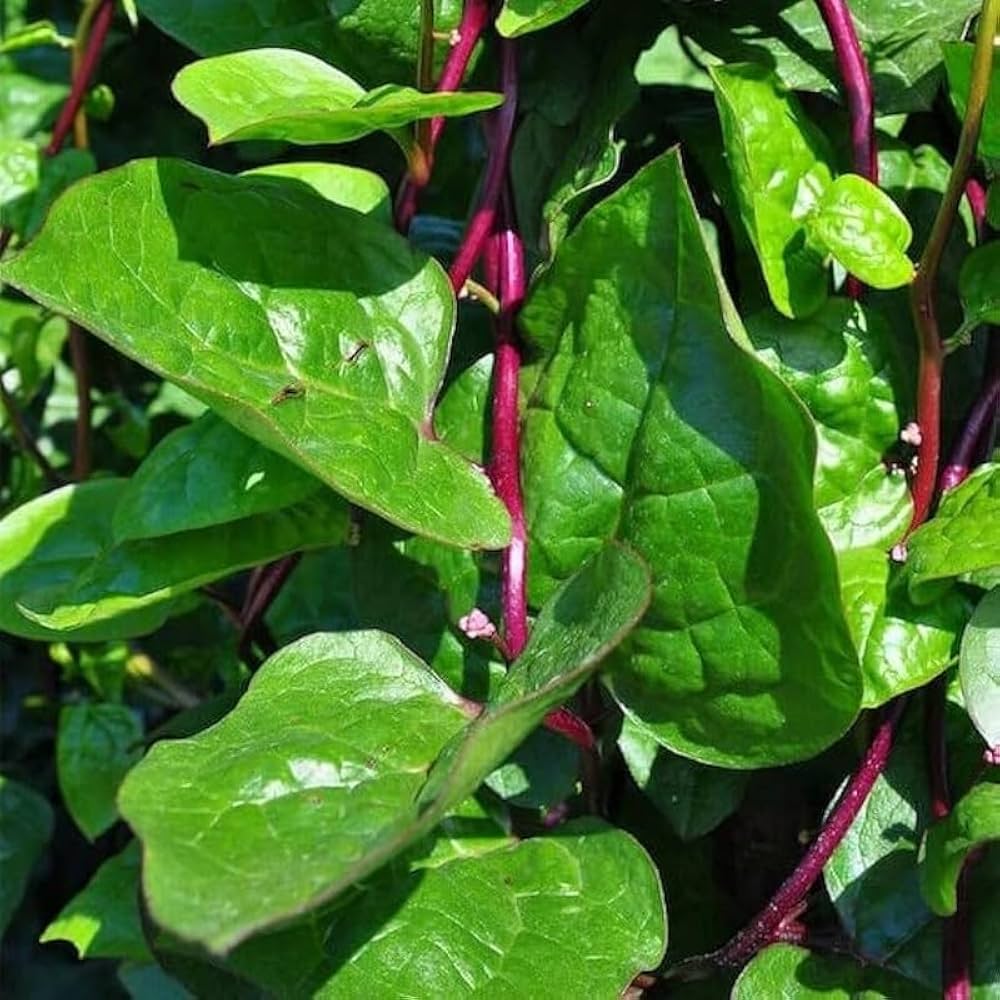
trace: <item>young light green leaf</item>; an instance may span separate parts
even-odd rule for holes
[[[140,851],[138,841],[133,840],[123,851],[103,863],[82,891],[73,897],[42,933],[39,942],[66,941],[74,946],[80,958],[113,958],[150,961],[152,957],[143,935],[139,906]]]
[[[136,0],[122,0],[122,7],[131,26],[134,30],[138,28],[138,12]]]
[[[618,653],[606,679],[622,706],[665,746],[686,756],[727,767],[750,768],[810,757],[843,733],[857,714],[862,689],[858,665],[842,612],[833,555],[813,507],[814,434],[807,415],[781,381],[733,340],[727,327],[727,312],[676,152],[657,159],[583,218],[531,295],[522,314],[522,327],[552,355],[527,416],[524,465],[533,599],[538,600],[608,538],[618,536],[647,560],[654,574],[654,600],[644,623]]]
[[[422,92],[409,87],[388,84],[368,91],[346,74],[304,52],[277,48],[249,50],[201,60],[184,67],[174,80],[173,93],[181,104],[206,123],[212,144],[252,139],[269,139],[309,145],[347,142],[383,129],[393,135],[406,150],[411,141],[407,135],[399,136],[398,130],[415,121],[436,116],[461,116],[497,107],[503,101],[502,95],[462,91],[453,93]]]
[[[748,773],[713,768],[670,753],[630,718],[625,716],[618,744],[633,780],[665,816],[674,832],[684,841],[694,840],[710,832],[739,807],[749,778]]]
[[[773,304],[786,316],[806,316],[816,311],[827,298],[829,281],[822,253],[807,243],[804,220],[816,207],[833,179],[828,164],[832,158],[824,137],[808,120],[795,97],[770,70],[752,63],[710,68],[728,161],[736,190],[741,217],[757,253]]]
[[[631,836],[597,821],[587,820],[563,826],[558,836],[536,838],[473,858],[455,860],[431,871],[364,894],[360,902],[337,914],[329,933],[332,944],[327,976],[311,995],[328,1000],[364,996],[469,997],[501,992],[522,998],[537,993],[541,968],[558,980],[558,996],[568,998],[618,997],[639,972],[657,967],[666,945],[666,914],[658,876],[646,852]],[[373,940],[365,937],[364,928],[382,927]]]
[[[47,628],[64,632],[83,629],[149,608],[157,608],[173,598],[238,571],[273,560],[297,551],[345,542],[349,532],[349,508],[339,496],[322,489],[295,505],[207,527],[154,538],[139,539],[119,544],[105,544],[71,580],[47,585],[38,573],[37,589],[19,592],[16,604],[22,615]],[[76,494],[90,494],[97,482],[63,488]],[[102,511],[109,523],[114,518],[113,506]],[[105,540],[113,533],[106,525],[98,534]],[[32,507],[41,502],[37,500],[25,506]]]
[[[589,0],[505,0],[496,21],[497,31],[503,36],[512,38],[540,30],[565,19],[585,4]]]
[[[324,487],[312,476],[209,412],[163,438],[124,486],[112,518],[116,545],[134,539],[149,539],[227,523],[293,506]]]
[[[309,162],[275,164],[259,167],[244,172],[243,176],[262,178],[274,178],[278,181],[296,181],[305,184],[326,199],[391,225],[392,221],[391,195],[387,183],[377,174],[361,168],[337,163]]]
[[[942,45],[946,70],[949,95],[959,119],[963,119],[966,113],[971,81],[974,49],[974,43],[950,40]],[[990,86],[987,96],[979,138],[978,149],[981,156],[996,163],[1000,161],[1000,91],[1000,70],[994,62]]]
[[[959,665],[959,672],[965,704],[970,717],[989,747],[1000,747],[1000,588],[995,588],[984,596],[977,607],[963,635]]]
[[[427,833],[475,788],[542,719],[547,711],[573,693],[641,614],[648,599],[648,575],[641,562],[620,548],[610,547],[565,586],[539,618],[527,649],[512,668],[500,698],[469,726],[474,709],[393,638],[378,632],[316,634],[286,647],[263,665],[235,710],[218,724],[190,739],[157,744],[126,781],[120,793],[121,810],[144,843],[144,887],[153,917],[169,931],[221,953],[261,929],[312,908],[364,878]]]
[[[968,853],[978,847],[1000,839],[1000,784],[982,783],[975,786],[960,799],[946,818],[933,825],[928,832],[921,847],[919,862],[922,894],[930,908],[939,915],[946,916],[954,913],[957,907],[957,882]]]
[[[934,599],[940,591],[940,581],[1000,566],[1000,464],[985,464],[977,469],[958,487],[944,494],[935,517],[912,534],[909,542],[907,563],[911,596],[918,603],[926,603]]]
[[[227,176],[174,160],[145,160],[103,173],[74,186],[56,205],[40,235],[0,269],[2,278],[77,321],[125,353],[185,388],[239,429],[296,462],[342,494],[407,529],[465,547],[501,548],[509,539],[509,517],[483,474],[427,433],[429,415],[443,375],[454,324],[454,298],[443,270],[380,223],[303,190],[261,179]]]
[[[40,20],[29,23],[10,33],[0,40],[0,54],[7,54],[39,46],[53,45],[62,48],[70,48],[73,44],[73,38],[60,34],[56,25],[51,20]]]
[[[3,861],[3,877],[0,881],[0,937],[3,934],[20,902],[35,864],[42,854],[51,835],[53,826],[52,809],[44,798],[27,786],[0,775],[0,814],[3,818],[0,828],[0,857]]]
[[[900,1000],[931,1000],[937,994],[918,986],[910,980],[883,969],[840,955],[814,953],[794,944],[773,944],[757,954],[741,973],[733,988],[730,1000],[760,1000],[764,997],[787,1000]]]
[[[913,279],[914,265],[905,252],[912,241],[912,230],[906,217],[888,195],[862,177],[851,173],[837,178],[823,193],[817,206],[806,218],[806,228],[812,241],[834,257],[848,272],[874,288],[891,289],[908,284]]]
[[[0,522],[0,630],[29,639],[46,640],[102,641],[142,635],[155,630],[169,615],[170,602],[164,602],[103,622],[65,632],[49,629],[26,617],[18,609],[17,604],[24,596],[43,589],[68,588],[114,545],[111,524],[114,507],[125,485],[124,479],[106,479],[52,491],[16,509]]]
[[[3,72],[0,76],[0,140],[34,138],[58,109],[67,96],[69,88],[67,84],[55,83],[25,74]]]
[[[118,818],[115,797],[124,776],[141,757],[143,728],[135,713],[125,706],[107,703],[95,704],[86,702],[67,706],[61,710],[56,748],[56,758],[59,787],[68,811],[87,838],[93,840],[111,826]]]

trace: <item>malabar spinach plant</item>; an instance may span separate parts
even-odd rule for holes
[[[12,997],[547,998],[998,998],[1000,989],[1000,457],[995,438],[1000,397],[1000,0],[215,0],[5,0],[0,17],[0,648],[3,687],[0,846],[5,993]]]

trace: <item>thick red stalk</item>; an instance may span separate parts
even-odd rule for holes
[[[491,7],[489,0],[466,0],[461,20],[457,30],[455,44],[451,47],[435,89],[439,92],[454,92],[461,84],[476,46],[490,21]],[[416,178],[408,174],[400,188],[397,198],[395,212],[397,228],[404,234],[408,231],[413,218],[416,213],[419,194],[429,181],[429,176],[437,143],[443,131],[446,121],[445,117],[435,117],[431,121],[427,136],[427,145],[424,152],[428,169],[422,177]]]
[[[816,0],[831,40],[849,112],[854,172],[878,185],[878,167],[872,82],[866,58],[860,44],[847,0]],[[864,287],[855,277],[849,276],[846,288],[847,294],[856,299],[861,297]]]
[[[766,906],[752,921],[723,947],[711,955],[709,960],[716,965],[741,966],[759,950],[778,939],[786,922],[797,915],[813,885],[821,875],[824,866],[849,829],[889,759],[899,721],[904,711],[906,699],[901,696],[887,707],[857,770],[851,778],[820,831],[793,872],[782,884]]]
[[[70,93],[58,116],[50,142],[43,151],[45,156],[54,156],[62,147],[73,126],[75,119],[83,104],[89,85],[97,66],[114,14],[114,0],[103,0],[94,17],[87,40],[87,44],[78,71],[73,77]]]
[[[497,113],[493,127],[485,175],[479,200],[449,272],[454,290],[459,293],[477,264],[496,222],[501,194],[506,183],[510,148],[517,111],[518,87],[516,43],[510,40],[503,40],[501,44],[501,82],[505,102]]]

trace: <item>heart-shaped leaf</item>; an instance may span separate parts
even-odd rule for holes
[[[433,439],[428,429],[431,409],[443,375],[454,322],[454,298],[443,270],[380,223],[296,187],[248,177],[230,177],[180,162],[144,160],[75,184],[57,203],[39,237],[0,269],[1,278],[75,319],[120,350],[187,389],[246,434],[279,451],[352,500],[413,531],[464,547],[502,547],[509,538],[509,519],[482,472]]]
[[[201,60],[184,67],[174,80],[173,91],[179,102],[207,125],[212,144],[252,139],[278,140],[307,145],[347,142],[380,130],[394,134],[405,150],[410,143],[406,135],[399,136],[397,130],[412,122],[437,116],[458,116],[488,110],[502,103],[502,95],[472,92],[422,92],[409,87],[390,84],[368,91],[346,74],[315,57],[299,51],[275,48],[250,50]]]

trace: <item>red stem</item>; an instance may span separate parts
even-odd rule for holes
[[[813,885],[821,875],[824,866],[849,829],[879,776],[883,771],[889,758],[898,724],[905,708],[906,697],[899,697],[887,707],[859,766],[832,810],[823,827],[793,872],[782,884],[766,906],[750,923],[725,945],[709,957],[715,965],[741,966],[760,949],[777,940],[785,923],[797,915]]]
[[[940,488],[942,492],[953,489],[962,483],[968,476],[976,460],[978,444],[1000,415],[1000,366],[995,366],[988,372],[982,391],[970,410],[964,425],[947,464],[941,473]],[[1000,337],[995,331],[993,337]]]
[[[264,648],[264,652],[271,655],[277,648],[263,622],[264,616],[277,597],[285,583],[301,559],[301,553],[294,553],[254,571],[240,618],[240,633],[237,653],[244,662],[252,662],[251,646],[255,638]]]
[[[976,233],[977,242],[981,243],[984,239],[987,210],[987,194],[982,182],[971,176],[967,181],[965,187],[965,195],[972,212]]]
[[[466,0],[461,20],[457,30],[457,41],[450,51],[443,67],[442,73],[435,89],[439,92],[454,92],[461,85],[473,53],[486,27],[490,21],[491,7],[489,0]],[[445,117],[435,117],[431,121],[425,153],[428,169],[419,179],[407,174],[398,193],[395,211],[396,225],[400,232],[406,234],[416,212],[419,195],[428,182],[436,146],[444,129],[446,121]]]
[[[50,157],[58,153],[73,127],[74,121],[85,99],[88,87],[96,69],[114,14],[114,0],[104,0],[95,15],[88,37],[86,49],[80,64],[79,71],[73,78],[70,93],[60,112],[50,141],[43,151],[44,155]]]
[[[517,109],[518,87],[516,43],[504,39],[501,44],[501,79],[504,103],[496,114],[486,171],[479,203],[468,226],[449,273],[456,293],[462,289],[483,252],[487,240],[496,222],[501,193],[506,183],[510,149]]]
[[[878,185],[878,163],[875,136],[875,123],[873,89],[867,61],[860,44],[847,0],[816,0],[831,41],[849,111],[854,172]],[[855,300],[861,297],[864,287],[855,277],[849,276],[846,287],[847,295]]]

